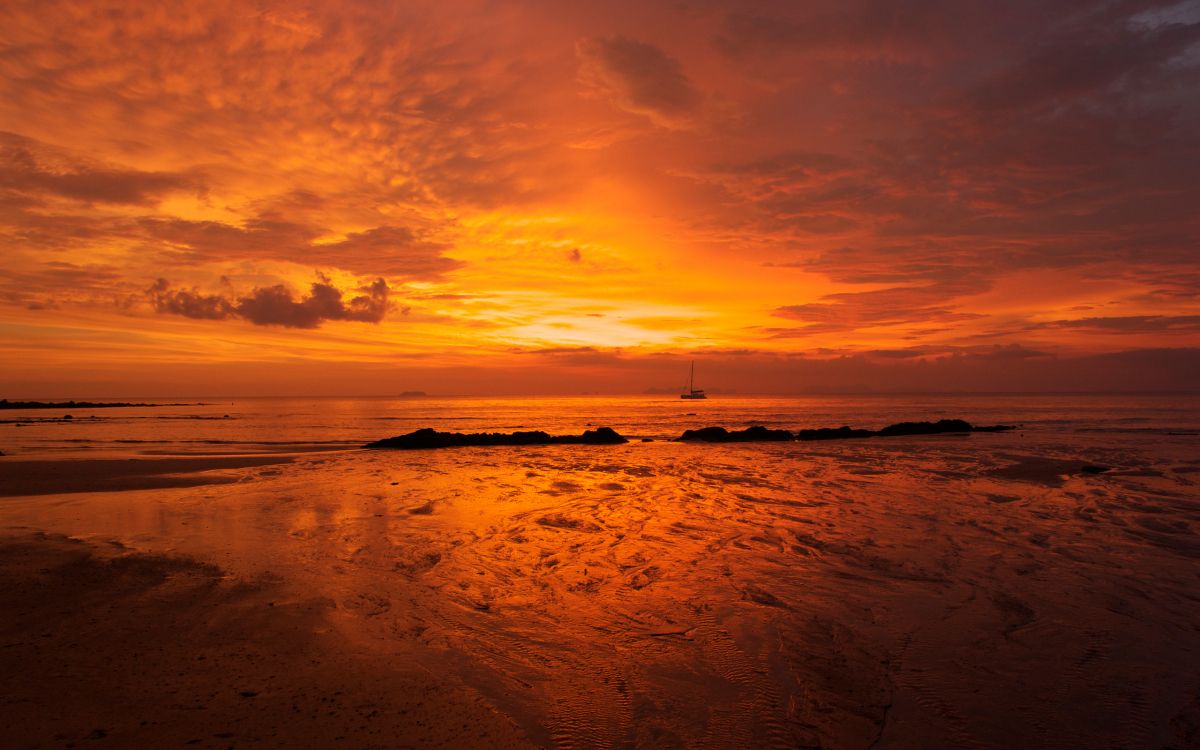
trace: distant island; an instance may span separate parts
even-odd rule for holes
[[[200,404],[163,404],[120,402],[108,402],[72,401],[58,402],[26,401],[10,401],[6,399],[0,399],[0,409],[51,409],[70,408],[79,409],[102,408],[129,407],[191,406]]]

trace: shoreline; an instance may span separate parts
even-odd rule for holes
[[[33,410],[66,408],[73,409],[120,408],[132,408],[145,407],[150,408],[188,406],[208,406],[213,404],[199,402],[177,403],[109,402],[77,401],[72,400],[61,402],[31,401],[10,401],[6,399],[0,399],[0,410]]]

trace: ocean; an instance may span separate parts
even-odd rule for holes
[[[540,429],[554,434],[577,433],[594,426],[609,426],[631,439],[668,440],[685,430],[719,424],[733,430],[755,425],[786,429],[849,426],[876,429],[895,422],[961,418],[977,425],[1018,424],[1033,433],[1161,436],[1171,432],[1200,432],[1200,394],[904,394],[898,395],[778,396],[717,396],[700,402],[658,395],[554,397],[286,398],[203,399],[189,398],[145,400],[185,404],[147,408],[0,411],[0,450],[9,455],[134,455],[165,451],[179,454],[248,452],[354,448],[370,441],[427,427],[448,431],[483,432]],[[61,419],[72,410],[71,421]]]

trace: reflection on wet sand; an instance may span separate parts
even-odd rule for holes
[[[833,444],[557,446],[394,453],[359,452],[299,457],[294,464],[246,469],[239,484],[153,491],[6,500],[0,522],[125,544],[149,555],[184,555],[219,567],[226,577],[207,597],[213,622],[225,622],[270,581],[270,600],[302,609],[304,618],[276,613],[261,629],[304,631],[304,647],[393,676],[383,689],[338,685],[353,700],[371,698],[392,731],[478,744],[480,727],[494,742],[561,747],[1004,747],[1187,746],[1200,732],[1200,664],[1196,460],[1187,437],[1134,447],[1097,438],[1078,445],[1006,434]],[[418,682],[450,706],[459,695],[455,727],[431,717],[436,730],[393,717],[397,706],[412,704]],[[311,695],[326,694],[329,672],[301,672],[285,684],[262,680],[256,700],[294,694],[308,680]],[[267,643],[242,673],[280,673],[293,658]],[[1086,462],[1115,468],[1098,476],[1073,470]],[[216,674],[199,678],[200,690],[215,689]]]

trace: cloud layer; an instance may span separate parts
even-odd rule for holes
[[[739,375],[769,391],[792,383],[774,357],[864,361],[862,372],[902,379],[905,366],[996,351],[1040,354],[1002,359],[1010,370],[1060,378],[1048,363],[1181,363],[1188,357],[1139,358],[1138,352],[1200,349],[1200,182],[1200,8],[1194,2],[1097,0],[900,3],[895,0],[681,4],[430,1],[387,3],[200,0],[170,11],[112,0],[15,0],[0,7],[0,176],[0,327],[25,360],[58,367],[71,347],[88,347],[131,372],[161,351],[188,361],[242,357],[297,362],[312,357],[522,368],[520,352],[589,349],[610,364],[690,352],[750,352],[774,381]],[[547,372],[529,387],[543,391],[555,375]]]

